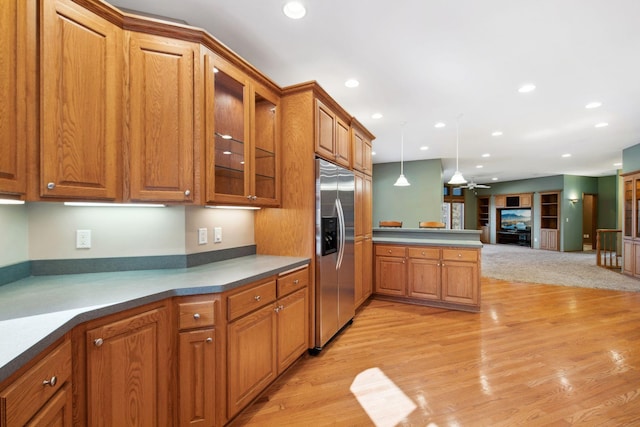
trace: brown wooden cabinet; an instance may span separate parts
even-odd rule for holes
[[[0,14],[3,18],[0,28],[0,59],[0,96],[0,142],[0,194],[16,196],[24,198],[27,192],[27,162],[29,146],[35,146],[37,106],[34,96],[36,85],[36,60],[37,56],[35,40],[37,18],[35,0],[5,0],[0,3]]]
[[[350,127],[348,123],[334,112],[330,107],[318,99],[315,99],[315,106],[316,132],[315,145],[316,153],[320,156],[347,168],[351,168],[351,148]]]
[[[355,206],[354,229],[355,233],[354,248],[354,257],[355,275],[354,282],[355,288],[354,299],[356,308],[360,306],[372,293],[372,271],[373,267],[372,252],[372,178],[360,172],[355,172],[354,176],[355,180]]]
[[[43,0],[41,4],[40,36],[41,88],[40,196],[47,198],[71,198],[117,200],[122,198],[121,158],[123,66],[122,55],[122,32],[119,27],[79,6],[70,0]]]
[[[636,277],[640,277],[640,172],[635,172],[623,175],[623,263],[622,270],[625,274]]]
[[[127,178],[128,200],[140,201],[194,202],[196,189],[194,165],[194,144],[199,143],[194,138],[194,117],[198,116],[195,112],[194,84],[199,46],[189,42],[137,32],[126,32],[129,53],[128,86],[128,101],[129,131],[126,136],[128,157]]]
[[[206,183],[206,202],[264,206],[278,206],[280,197],[279,176],[280,116],[280,97],[274,91],[251,79],[237,68],[210,52],[205,52],[205,59]]]
[[[170,325],[167,307],[163,305],[157,305],[118,314],[89,324],[86,334],[86,377],[88,426],[111,426],[138,425],[161,426],[170,425],[172,420],[170,403],[171,353],[169,338]]]
[[[555,251],[559,250],[559,235],[560,215],[559,192],[540,193],[540,210],[541,214],[540,231],[540,249],[552,250]]]
[[[372,175],[372,141],[373,137],[356,119],[352,119],[351,128],[352,133],[353,161],[353,168],[358,171],[370,176]]]
[[[434,247],[388,245],[376,244],[375,248],[376,264],[374,293],[378,296],[396,298],[401,301],[472,311],[478,311],[480,304],[480,250],[473,248]]]
[[[54,426],[68,427],[72,425],[72,396],[71,392],[72,352],[70,340],[66,340],[51,351],[46,351],[41,360],[0,392],[0,427],[45,426]]]
[[[217,297],[203,296],[181,298],[177,304],[179,337],[178,348],[178,426],[194,426],[211,427],[219,424],[217,420],[219,404],[217,400],[217,394],[225,390],[218,390],[216,378],[220,378],[218,371],[220,367],[218,362],[220,346],[214,326],[218,323],[219,302]]]

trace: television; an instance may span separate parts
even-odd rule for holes
[[[500,227],[503,231],[526,232],[531,230],[531,208],[526,209],[502,209],[500,213]]]

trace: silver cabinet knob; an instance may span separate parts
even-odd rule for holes
[[[188,189],[184,191],[184,195],[187,196],[191,195],[189,194],[191,193],[189,189]]]
[[[204,340],[208,343],[209,343],[213,342],[213,338],[209,337]]]
[[[249,200],[253,199],[252,198],[252,197],[253,196],[249,195],[245,197]]]
[[[261,296],[259,295],[255,295],[257,296],[254,296],[255,301],[259,301],[261,300]]]
[[[274,310],[277,314],[280,310],[280,307],[278,306],[277,305],[274,309]]]
[[[425,252],[423,251],[422,250],[422,255],[425,256]]]
[[[257,200],[257,196],[253,195],[251,199],[253,201]]]
[[[292,282],[297,285],[299,283],[299,279],[296,279]]]
[[[199,313],[195,313],[193,316],[193,317],[195,320],[199,320],[201,316],[200,315]]]
[[[53,182],[49,182],[47,185],[47,189],[52,190],[56,187],[56,184]]]
[[[99,338],[94,340],[94,345],[97,347],[99,347],[103,345],[103,343],[104,343],[102,338]]]
[[[56,376],[52,376],[49,380],[44,380],[42,384],[44,386],[46,386],[55,387],[55,386],[57,382],[57,378]]]

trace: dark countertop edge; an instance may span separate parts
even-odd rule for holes
[[[422,246],[431,246],[454,247],[463,247],[482,248],[483,244],[479,241],[471,240],[450,240],[410,238],[386,237],[373,237],[372,239],[373,243],[386,244],[402,244]]]
[[[379,227],[377,228],[373,228],[373,232],[410,232],[431,233],[454,234],[458,233],[469,234],[476,234],[480,235],[483,230],[462,229],[452,229],[430,228],[411,228],[401,227],[397,228],[391,227]]]
[[[123,311],[149,304],[173,297],[212,294],[219,293],[243,286],[253,282],[310,264],[311,259],[307,258],[265,272],[222,285],[204,286],[195,286],[191,288],[184,288],[174,289],[93,309],[77,314],[51,332],[27,349],[2,366],[0,366],[0,384],[8,378],[43,351],[77,326],[83,323]]]

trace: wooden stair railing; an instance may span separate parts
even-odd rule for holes
[[[620,252],[621,242],[622,230],[618,229],[596,229],[596,249],[597,265],[607,269],[620,270],[621,272],[621,250]]]

